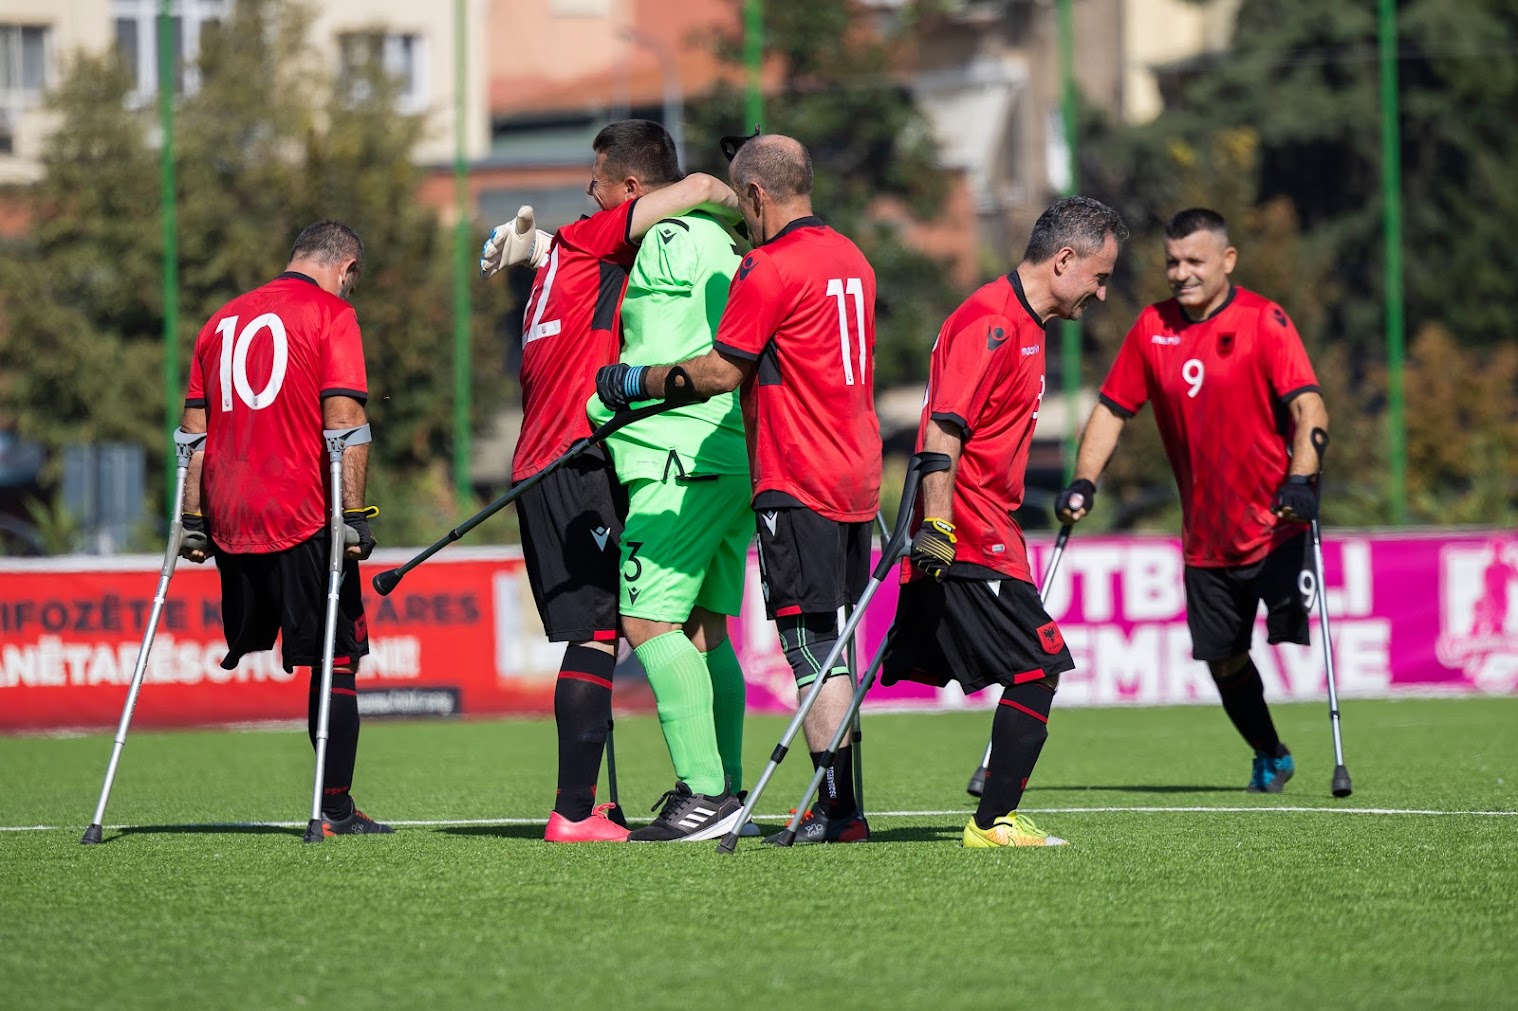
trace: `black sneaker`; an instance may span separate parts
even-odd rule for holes
[[[377,822],[359,810],[355,808],[347,818],[333,819],[324,814],[322,819],[323,835],[327,837],[352,834],[391,834],[395,831],[391,826]]]
[[[665,793],[650,810],[662,809],[651,825],[630,832],[629,842],[690,842],[714,839],[724,836],[735,827],[742,810],[742,803],[728,791],[717,797],[693,793],[685,782],[679,781],[674,789]]]
[[[863,814],[857,811],[848,816],[830,815],[819,804],[806,812],[793,840],[793,845],[867,842],[869,838],[869,826]],[[783,845],[784,830],[764,838],[766,844]]]

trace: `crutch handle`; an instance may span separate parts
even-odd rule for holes
[[[953,463],[946,454],[934,452],[920,452],[911,457],[904,482],[899,513],[895,527],[887,543],[883,545],[881,559],[873,574],[875,579],[884,580],[905,550],[911,515],[914,509],[921,479],[925,475],[949,470]]]

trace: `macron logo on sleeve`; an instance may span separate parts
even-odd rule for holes
[[[737,277],[740,281],[745,280],[747,276],[757,263],[754,256],[751,254],[744,258],[737,272]]]
[[[986,345],[988,351],[994,351],[1000,347],[1008,339],[1004,329],[1000,327],[988,328],[987,341]]]

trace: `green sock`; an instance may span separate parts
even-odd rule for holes
[[[724,770],[735,793],[741,789],[743,729],[746,701],[746,684],[738,658],[729,639],[725,639],[722,643],[707,653],[702,654],[709,672],[713,696],[713,710],[717,741]]]
[[[655,696],[662,729],[677,776],[696,793],[719,797],[725,790],[724,773],[714,725],[712,685],[699,652],[682,631],[673,631],[644,642],[635,651],[646,672]]]

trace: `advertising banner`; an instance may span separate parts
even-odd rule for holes
[[[1385,697],[1408,693],[1512,693],[1518,685],[1518,538],[1508,532],[1429,535],[1334,535],[1323,545],[1338,691],[1345,697]],[[1071,538],[1047,599],[1047,610],[1058,623],[1078,667],[1062,677],[1058,705],[1169,704],[1216,701],[1216,691],[1203,663],[1193,660],[1186,620],[1180,540],[1162,537],[1083,537],[1078,533]],[[750,595],[735,637],[750,683],[749,702],[753,710],[793,711],[796,689],[771,627],[764,620],[756,572],[751,568]],[[1271,700],[1311,700],[1326,696],[1326,679],[1315,614],[1311,621],[1314,646],[1267,645],[1261,609],[1251,651]],[[954,684],[944,689],[900,682],[871,690],[866,708],[950,708],[993,705],[999,696],[993,688],[967,700]],[[882,585],[863,622],[860,649],[861,668],[873,657],[895,613],[895,578]],[[1035,572],[1044,572],[1053,541],[1043,538],[1029,543]]]
[[[366,581],[374,574],[409,557],[406,551],[379,552],[362,566],[371,651],[358,668],[361,712],[370,715],[452,715],[464,713],[534,713],[551,711],[554,681],[564,647],[545,641],[517,550],[457,549],[415,569],[388,598],[376,595]],[[77,558],[0,563],[0,730],[113,726],[119,718],[156,590],[161,560],[143,557]],[[180,562],[170,586],[134,716],[134,726],[198,725],[305,718],[308,691],[305,671],[285,672],[277,651],[246,655],[234,671],[221,669],[225,646],[220,621],[219,583],[216,568]]]
[[[1418,693],[1510,693],[1518,689],[1518,536],[1495,532],[1428,535],[1334,534],[1324,546],[1339,692],[1348,698]],[[413,571],[390,597],[380,598],[366,584],[371,575],[410,556],[404,549],[380,551],[363,567],[372,652],[360,667],[360,709],[367,715],[429,716],[549,713],[563,646],[545,641],[517,549],[455,548]],[[156,587],[160,558],[132,557],[0,561],[0,732],[114,726],[120,714]],[[1190,657],[1179,540],[1161,537],[1081,537],[1070,541],[1047,600],[1078,665],[1061,682],[1059,705],[1176,704],[1217,699],[1205,666]],[[172,583],[133,722],[141,727],[304,719],[307,675],[283,671],[277,651],[247,656],[235,671],[225,671],[215,568],[181,563]],[[791,712],[796,698],[792,674],[764,612],[756,562],[751,559],[744,613],[730,625],[749,685],[751,711]],[[1262,612],[1251,651],[1273,701],[1323,698],[1326,676],[1319,646],[1266,645]],[[967,699],[953,684],[946,689],[903,683],[872,691],[866,707],[936,709],[989,706],[997,700],[994,688]],[[857,657],[861,668],[873,658],[895,614],[896,579],[885,582],[863,619]],[[635,661],[625,658],[616,682],[619,709],[648,709],[651,701]],[[1045,569],[1052,542],[1036,538],[1030,545],[1035,571]]]

